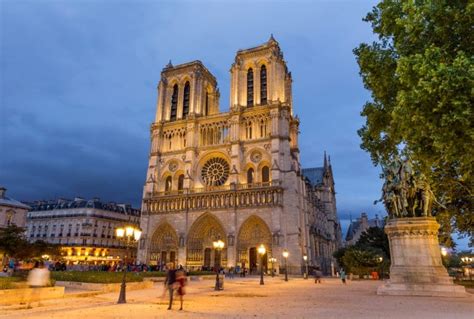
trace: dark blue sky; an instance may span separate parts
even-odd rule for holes
[[[338,210],[345,230],[351,213],[354,218],[366,210],[371,216],[384,210],[372,204],[380,195],[379,169],[372,166],[369,155],[359,148],[360,141],[356,132],[364,122],[359,113],[369,94],[363,87],[352,50],[361,42],[374,40],[370,26],[361,20],[376,1],[245,1],[220,3],[216,1],[68,1],[21,1],[5,0],[1,2],[0,184],[8,188],[10,196],[20,200],[29,200],[82,197],[132,203],[139,206],[147,163],[149,144],[149,127],[154,118],[157,94],[156,89],[162,68],[171,58],[174,64],[200,59],[217,78],[221,93],[220,105],[222,112],[228,109],[230,76],[229,70],[237,50],[261,44],[273,33],[283,51],[293,78],[294,107],[301,120],[300,147],[303,167],[321,166],[324,149],[331,155],[336,184]]]

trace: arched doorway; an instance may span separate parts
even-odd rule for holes
[[[250,273],[257,273],[260,266],[260,257],[257,251],[258,247],[262,244],[266,247],[266,253],[263,257],[263,263],[264,271],[267,272],[267,257],[271,256],[272,244],[272,236],[270,230],[264,221],[259,217],[252,215],[242,225],[240,228],[237,241],[238,263],[240,262],[241,266],[247,268]]]
[[[176,266],[178,247],[178,237],[176,232],[171,225],[167,223],[163,223],[156,229],[153,235],[151,240],[149,256],[150,256],[150,265],[157,265],[161,266],[169,262],[173,262]]]
[[[188,268],[193,269],[199,269],[208,270],[212,269],[219,264],[224,267],[227,261],[227,249],[226,234],[224,228],[216,217],[208,213],[206,213],[194,222],[188,234],[187,245],[187,259],[186,263]],[[213,247],[213,242],[219,239],[224,241],[225,245],[220,255],[216,253]]]

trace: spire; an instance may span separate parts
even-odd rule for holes
[[[324,169],[326,170],[328,167],[328,163],[327,158],[326,151],[324,151]]]
[[[171,59],[170,59],[168,63],[165,67],[165,69],[172,68],[173,66]]]
[[[276,43],[278,43],[273,36],[273,35],[272,33],[268,41],[269,44]]]

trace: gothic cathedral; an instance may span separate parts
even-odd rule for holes
[[[333,264],[332,254],[341,244],[341,227],[336,213],[335,192],[331,165],[325,155],[323,167],[302,169],[300,163],[300,152],[298,144],[299,120],[294,113],[292,95],[292,78],[278,43],[272,36],[266,43],[257,47],[238,51],[231,67],[231,86],[229,112],[219,112],[219,92],[216,79],[199,60],[175,66],[170,63],[163,69],[158,87],[157,114],[151,128],[151,149],[143,195],[141,225],[143,236],[139,246],[138,261],[150,264],[176,263],[191,269],[209,269],[217,265],[224,267],[244,267],[251,272],[256,271],[262,262],[264,269],[269,269],[271,260],[277,270],[284,266],[283,252],[288,251],[287,263],[289,273],[301,273],[305,267],[304,255],[309,266],[320,266],[324,272],[331,274]],[[218,240],[224,242],[224,247],[218,254],[212,243]],[[261,244],[267,249],[262,259],[257,253]]]

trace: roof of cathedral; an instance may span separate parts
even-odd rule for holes
[[[310,168],[302,169],[302,174],[308,179],[312,186],[317,186],[322,184],[323,183],[324,171],[325,171],[324,167],[316,167],[314,168]]]
[[[268,41],[258,46],[246,49],[240,49],[237,51],[237,55],[249,53],[258,51],[263,49],[268,48],[274,45],[279,48],[279,44],[275,39],[273,36],[273,34],[272,33]]]
[[[205,72],[217,83],[217,81],[215,77],[206,67],[200,60],[197,60],[175,65],[172,64],[171,59],[163,69],[162,72],[166,72],[179,70],[182,69],[189,67],[197,66],[199,67]]]
[[[7,206],[16,208],[29,209],[31,208],[29,206],[22,203],[21,202],[9,197],[5,196],[6,190],[6,188],[2,187],[0,187],[0,206]]]
[[[356,221],[351,221],[351,222],[347,231],[345,240],[348,241],[353,239],[355,234],[359,231],[362,225],[362,220],[364,217],[367,221],[368,228],[373,227],[377,227],[381,228],[385,225],[383,220],[378,218],[377,214],[376,217],[372,219],[367,219],[367,215],[366,213],[362,213],[360,218],[359,219],[358,217]],[[365,229],[361,230],[365,232]]]
[[[105,203],[96,198],[90,200],[86,200],[78,197],[73,200],[63,199],[52,200],[44,201],[37,201],[31,204],[31,211],[46,211],[60,209],[83,208],[92,208],[110,211],[138,216],[141,214],[139,209],[132,208],[130,204],[118,204],[113,202]]]

